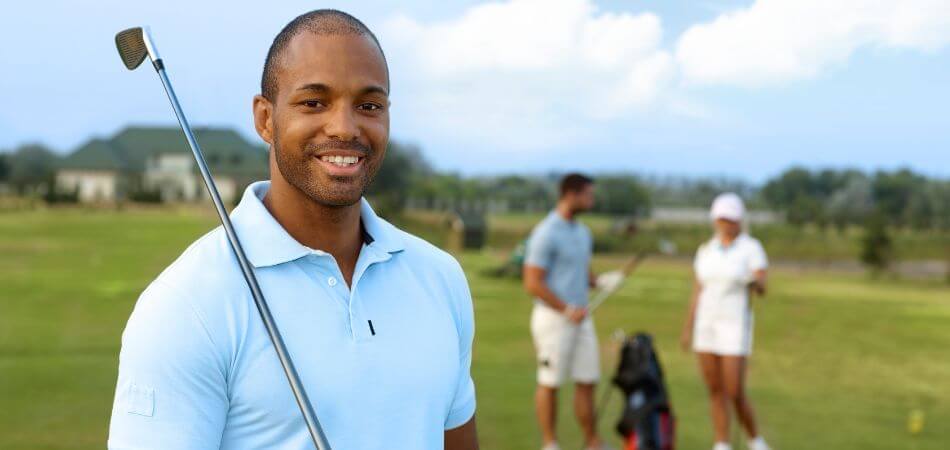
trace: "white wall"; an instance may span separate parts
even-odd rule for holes
[[[78,192],[78,200],[85,203],[98,202],[108,202],[115,201],[117,188],[117,174],[112,171],[94,171],[72,170],[62,170],[56,174],[56,183],[58,190],[69,192]]]

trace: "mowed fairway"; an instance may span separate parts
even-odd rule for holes
[[[116,212],[106,211],[52,210],[0,213],[0,449],[104,448],[115,380],[120,335],[139,291],[192,241],[216,224],[211,214],[168,210]],[[871,281],[862,276],[827,273],[774,272],[770,296],[756,305],[756,340],[749,387],[766,435],[777,450],[805,449],[854,450],[887,449],[936,450],[950,447],[950,292],[941,282]],[[500,261],[499,254],[462,254],[475,299],[477,324],[474,372],[479,397],[478,420],[483,449],[538,449],[531,401],[534,384],[534,357],[527,326],[531,305],[517,280],[485,278],[482,271]],[[711,428],[707,420],[705,395],[692,356],[679,351],[677,341],[689,290],[689,265],[687,261],[654,260],[644,264],[619,295],[597,312],[606,375],[614,370],[616,347],[609,338],[615,329],[647,330],[656,336],[676,409],[679,448],[689,450],[711,448]],[[578,443],[567,396],[563,398],[561,415],[563,448],[570,449]],[[621,405],[615,395],[600,429],[613,439],[613,423]],[[915,409],[926,414],[922,433],[912,436],[907,429],[908,415]],[[597,270],[613,266],[619,256],[597,258]]]

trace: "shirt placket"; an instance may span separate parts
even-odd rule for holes
[[[376,333],[374,326],[365,316],[362,303],[359,296],[357,287],[361,278],[372,264],[389,259],[389,254],[382,254],[376,249],[365,245],[361,250],[352,281],[352,286],[347,287],[346,283],[338,264],[330,254],[317,250],[313,251],[314,262],[317,267],[319,281],[331,292],[336,301],[340,302],[346,315],[345,323],[352,340],[356,342],[368,342]]]

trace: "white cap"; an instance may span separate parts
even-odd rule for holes
[[[745,207],[743,201],[737,194],[729,192],[718,195],[713,202],[710,212],[710,216],[712,220],[725,219],[737,222],[741,222],[745,214]]]

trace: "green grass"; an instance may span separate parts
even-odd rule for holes
[[[189,212],[47,210],[0,213],[0,449],[103,448],[107,432],[121,332],[139,291],[192,241],[216,223],[212,215]],[[766,435],[777,449],[944,449],[950,441],[950,327],[950,288],[938,282],[872,281],[863,276],[813,272],[775,272],[770,296],[757,304],[757,333],[749,387]],[[474,252],[460,257],[471,281],[476,306],[477,332],[474,369],[479,401],[478,417],[482,448],[522,450],[538,447],[531,402],[534,383],[534,359],[527,324],[531,305],[517,281],[483,278],[482,270],[499,262],[502,255]],[[608,337],[615,329],[648,330],[654,334],[667,375],[679,424],[679,449],[710,448],[711,430],[706,413],[706,400],[693,357],[677,350],[676,343],[688,292],[689,267],[683,262],[653,259],[597,314],[605,374],[614,370],[616,347]],[[907,415],[916,408],[926,412],[926,424],[922,433],[912,437],[906,430]],[[578,441],[569,409],[561,410],[562,439],[569,449]],[[620,406],[616,395],[600,428],[606,436],[613,437],[613,423]],[[618,259],[600,257],[596,269],[611,267]]]

